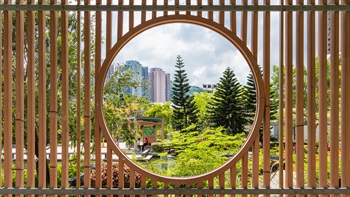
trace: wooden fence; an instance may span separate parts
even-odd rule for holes
[[[0,131],[3,168],[0,173],[4,178],[1,184],[0,194],[8,195],[66,195],[70,194],[163,196],[176,195],[237,195],[279,194],[296,195],[329,195],[350,194],[350,7],[350,1],[304,0],[273,1],[201,0],[172,1],[164,0],[119,0],[72,2],[65,0],[36,1],[6,0],[0,4],[0,22],[1,38],[0,69],[2,73],[0,87],[0,102],[1,114]],[[164,177],[142,169],[123,154],[110,135],[102,111],[103,87],[107,72],[115,56],[133,38],[150,28],[169,23],[186,23],[195,24],[215,31],[232,43],[245,57],[253,74],[258,94],[256,117],[247,140],[237,154],[220,168],[200,176],[181,178]],[[279,185],[271,189],[270,130],[270,80],[271,56],[278,56],[280,68],[279,126],[280,130],[279,163],[284,165],[284,173],[279,173]],[[101,171],[102,134],[107,141],[107,174],[112,175],[113,154],[119,158],[119,168],[130,167],[130,187],[124,188],[124,173],[119,173],[118,188],[112,190],[112,176],[108,176],[107,189],[102,189],[101,177],[97,175],[95,187],[90,189],[90,165],[95,164],[97,172]],[[84,188],[69,188],[68,176],[70,137],[69,121],[76,122],[77,155],[80,159],[81,139],[84,138],[83,150],[94,150],[94,154],[84,153]],[[71,62],[69,57],[71,31],[68,27],[69,17],[72,13],[76,14],[78,40],[74,66]],[[77,75],[76,84],[85,83],[82,90],[78,85],[73,99],[69,92],[73,66]],[[77,102],[77,120],[69,120],[69,102]],[[280,46],[271,46],[271,29],[277,26]],[[49,181],[46,174],[48,132],[50,148]],[[61,143],[61,169],[58,170],[57,145]],[[294,125],[296,134],[295,144],[307,144],[307,152],[302,145],[293,148],[293,129]],[[263,147],[259,143],[259,128],[263,125]],[[141,174],[140,188],[135,185],[135,173]],[[271,16],[275,12],[280,24],[271,24]],[[307,119],[307,139],[303,139],[305,120]],[[263,76],[258,67],[258,60],[261,55]],[[270,54],[272,47],[279,48],[279,54]],[[148,179],[152,184],[152,189],[145,188]],[[307,86],[304,85],[304,72],[307,72]],[[102,58],[102,46],[106,51],[106,56]],[[239,162],[242,166],[238,173],[236,166]],[[316,125],[320,127],[316,140]],[[263,162],[263,169],[259,170],[259,162]],[[262,43],[262,50],[258,50],[258,43]],[[91,84],[95,84],[95,91],[91,91]],[[117,21],[113,21],[114,12],[117,16]],[[113,35],[117,37],[116,42],[112,42]],[[258,28],[259,22],[263,24],[262,29]],[[295,79],[293,73],[294,66],[296,70]],[[258,156],[261,149],[264,156]],[[76,162],[78,170],[81,162]],[[15,150],[12,142],[15,138]],[[39,165],[36,172],[36,160]],[[307,160],[307,169],[303,166]],[[95,105],[90,105],[92,98]],[[84,135],[79,135],[82,128]],[[81,128],[81,117],[84,123]],[[12,155],[15,151],[15,162]],[[103,32],[103,22],[106,28]],[[111,28],[116,23],[116,29]],[[306,107],[304,100],[306,94]]]

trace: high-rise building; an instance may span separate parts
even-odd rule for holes
[[[149,98],[151,102],[162,103],[170,100],[170,75],[169,73],[165,73],[161,68],[150,68],[149,73],[150,88],[149,93]]]
[[[143,79],[142,75],[143,73],[143,69],[141,63],[137,61],[133,60],[130,60],[125,62],[124,69],[122,70],[126,70],[129,69],[133,71],[134,75],[134,80],[138,80],[137,81],[142,83]],[[134,95],[138,97],[142,97],[143,95],[143,91],[142,87],[132,88],[128,87],[124,87],[123,89],[123,93],[126,94]]]

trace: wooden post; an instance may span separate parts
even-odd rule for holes
[[[69,86],[69,78],[68,74],[69,68],[68,60],[69,58],[68,53],[69,49],[68,38],[68,11],[61,11],[61,23],[62,33],[61,31],[62,39],[61,43],[62,47],[62,162],[61,160],[62,166],[62,188],[69,188],[68,181],[68,170],[69,166],[68,161],[69,157],[68,153],[69,139],[69,94],[68,90]],[[67,5],[69,1],[64,0],[60,2],[63,5]],[[80,61],[78,60],[78,66]],[[81,162],[78,159],[77,162]],[[79,99],[77,99],[79,104]],[[79,53],[81,52],[76,52]]]
[[[39,150],[39,161],[38,184],[38,188],[46,188],[46,171],[47,167],[46,162],[46,143],[47,137],[46,133],[47,129],[47,120],[46,116],[47,112],[46,97],[46,17],[44,11],[38,11],[38,36],[38,40],[39,71],[39,104],[40,102],[39,109],[39,144],[38,142]],[[44,0],[39,0],[39,5],[44,4]],[[43,197],[45,195],[39,195]]]
[[[270,12],[264,12],[263,18],[264,24],[263,33],[264,31],[263,38],[263,75],[265,86],[265,112],[263,126],[264,124],[263,133],[263,188],[270,188],[270,160],[270,49],[270,21]],[[270,0],[265,0],[264,5],[270,5]]]
[[[341,169],[341,188],[350,188],[350,175],[349,177],[350,170],[350,166],[348,162],[350,161],[350,145],[349,147],[350,139],[350,67],[349,69],[350,61],[350,37],[348,36],[350,33],[350,12],[345,10],[342,14],[342,48],[341,53],[342,51],[341,76],[342,79],[341,84],[341,162],[342,160]],[[350,5],[350,1],[346,0],[348,1],[343,1],[346,5]]]
[[[298,188],[304,188],[304,129],[304,34],[304,13],[300,11],[296,13],[296,23],[297,21],[296,30],[296,49],[297,47],[296,54],[296,148],[296,180]],[[299,0],[297,5],[303,5],[303,0]],[[300,197],[302,195],[297,195]]]
[[[331,70],[330,93],[331,98],[330,105],[330,173],[330,188],[339,188],[339,130],[340,132],[339,125],[339,114],[340,116],[339,109],[339,78],[340,74],[339,67],[339,12],[335,11],[330,13],[331,17],[330,26],[331,30],[330,35],[331,50],[330,59]],[[332,3],[339,5],[339,0],[333,0]],[[331,195],[331,197],[339,196],[337,195]]]
[[[308,66],[307,71],[308,75],[307,90],[308,90],[307,94],[307,98],[308,124],[307,128],[308,132],[308,141],[307,139],[308,145],[308,188],[316,188],[316,164],[315,166],[316,159],[315,154],[316,156],[316,101],[315,97],[316,93],[315,62],[315,11],[309,11],[307,17],[307,64]],[[315,4],[315,0],[311,0],[310,4],[313,5]],[[313,196],[312,194],[308,196]]]
[[[16,169],[16,181],[15,188],[22,188],[24,184],[24,141],[24,15],[23,11],[16,11],[16,74],[16,117],[15,121],[16,133],[16,141],[15,139],[16,147],[16,159],[15,163]],[[23,4],[23,0],[16,0],[17,5]],[[18,196],[24,196],[22,195],[15,195]]]
[[[50,108],[49,113],[50,117],[50,188],[57,188],[57,130],[57,124],[58,120],[57,113],[57,90],[58,84],[57,86],[58,77],[57,79],[58,74],[57,63],[58,59],[57,56],[58,52],[57,47],[57,11],[50,11]],[[50,4],[53,5],[57,4],[57,0],[50,0]],[[54,194],[50,196],[55,196]]]

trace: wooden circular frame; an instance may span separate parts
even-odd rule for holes
[[[190,184],[210,179],[221,174],[222,174],[236,164],[248,151],[257,137],[263,118],[263,114],[265,103],[265,95],[264,84],[260,70],[258,67],[256,59],[243,41],[235,35],[235,33],[221,25],[208,19],[196,16],[180,15],[175,15],[171,16],[165,16],[156,18],[142,23],[128,32],[118,40],[111,50],[109,50],[98,75],[96,81],[96,100],[97,120],[108,145],[126,165],[145,176],[154,180],[166,183],[181,184]],[[108,70],[115,57],[126,44],[132,39],[141,33],[156,26],[171,23],[186,23],[193,24],[208,28],[218,33],[224,37],[235,46],[236,46],[248,63],[253,75],[257,92],[257,105],[255,118],[246,141],[237,153],[228,161],[217,169],[197,176],[187,177],[170,177],[164,176],[147,171],[136,164],[127,157],[116,144],[111,136],[106,123],[103,112],[103,89],[106,76]]]

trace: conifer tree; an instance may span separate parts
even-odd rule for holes
[[[244,132],[244,127],[247,121],[244,112],[244,100],[246,100],[244,97],[244,89],[239,83],[233,71],[228,67],[224,72],[222,77],[220,78],[220,82],[214,92],[214,95],[211,102],[210,101],[208,111],[210,116],[209,120],[211,124],[216,127],[222,126],[226,129],[228,134],[233,135]]]
[[[172,121],[173,127],[177,130],[183,131],[186,128],[192,124],[197,124],[198,120],[197,113],[198,111],[195,104],[193,95],[188,94],[190,87],[187,76],[186,72],[184,69],[184,63],[182,57],[178,54],[175,67],[178,69],[175,72],[173,85],[172,89],[173,93],[173,97],[172,99],[174,111],[173,112]]]
[[[245,113],[249,124],[252,124],[255,116],[256,108],[256,94],[257,94],[256,90],[255,83],[252,73],[250,73],[247,78],[247,85],[245,86],[246,90],[246,96],[245,109]]]

